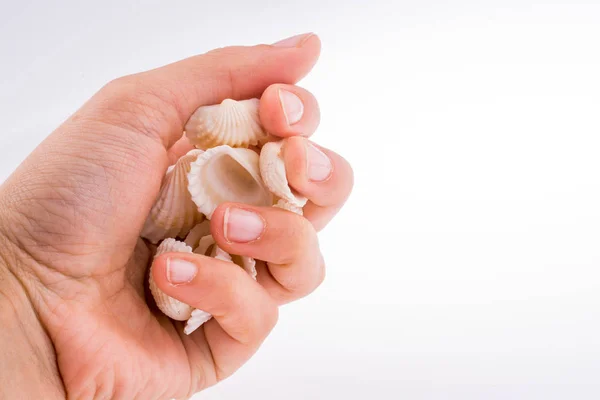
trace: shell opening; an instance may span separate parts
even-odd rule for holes
[[[236,160],[228,154],[224,154],[219,157],[218,162],[211,163],[205,172],[206,174],[205,179],[208,181],[221,182],[222,184],[213,187],[219,197],[225,201],[235,201],[242,198],[249,199],[251,204],[261,204],[265,203],[265,191],[262,185],[251,175],[249,171]]]

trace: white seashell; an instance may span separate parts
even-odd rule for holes
[[[303,208],[295,205],[283,199],[279,199],[277,203],[273,206],[279,208],[296,213],[296,214],[303,215]]]
[[[279,200],[276,205],[278,207],[303,215],[302,209],[307,202],[307,198],[293,193],[286,176],[285,164],[281,154],[283,143],[282,139],[279,141],[266,143],[262,148],[259,156],[260,172],[264,183],[268,188]]]
[[[194,253],[206,255],[218,259],[229,262],[232,262],[242,267],[254,279],[256,279],[257,273],[255,266],[256,266],[256,261],[250,257],[230,254],[221,249],[216,243],[212,235],[207,235],[200,240],[198,246],[194,251]]]
[[[192,228],[188,234],[185,239],[185,243],[189,246],[194,249],[198,246],[200,239],[205,236],[210,235],[210,220],[205,220],[193,228]]]
[[[226,145],[221,145],[207,150],[194,161],[188,174],[188,187],[192,200],[196,204],[198,211],[210,219],[217,206],[225,202],[237,202],[257,206],[272,206],[274,197],[262,181],[259,168],[259,155],[252,150],[243,148],[233,148]]]
[[[201,150],[192,150],[180,158],[175,165],[169,168],[163,180],[158,198],[153,206],[140,235],[155,244],[163,239],[168,238],[184,237],[192,227],[202,221],[204,216],[199,213],[188,191],[188,173],[194,160],[204,152]]]
[[[255,259],[247,256],[231,255],[232,261],[236,264],[240,266],[255,280],[257,279],[256,261]]]
[[[185,129],[188,140],[198,148],[206,149],[222,145],[228,145],[232,147],[242,147],[255,146],[265,142],[269,136],[260,124],[259,111],[260,99],[253,99],[238,101],[230,99],[223,100],[220,104],[200,107],[195,111],[186,124]]]
[[[217,245],[212,235],[207,235],[200,239],[198,246],[194,251],[194,253],[201,254],[217,259],[228,262],[232,262],[231,256]]]
[[[149,286],[154,299],[159,309],[167,316],[175,320],[183,321],[189,319],[194,308],[182,302],[167,295],[157,287],[152,274],[152,268],[151,266],[149,282]],[[183,243],[171,238],[163,240],[156,250],[155,258],[162,254],[170,252],[175,252],[192,253],[192,248]]]
[[[212,315],[206,312],[199,309],[194,309],[191,314],[191,317],[188,319],[184,328],[184,334],[188,335],[195,331],[201,326],[212,318]]]

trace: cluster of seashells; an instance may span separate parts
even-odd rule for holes
[[[158,244],[155,257],[168,252],[183,252],[200,254],[237,264],[256,280],[256,262],[253,258],[227,253],[218,246],[210,233],[210,220],[215,209],[224,202],[235,202],[258,206],[274,206],[300,214],[307,199],[294,194],[287,181],[285,167],[281,154],[282,142],[268,134],[260,123],[258,99],[240,100],[227,99],[219,104],[204,106],[197,109],[186,124],[184,133],[195,148],[184,155],[173,165],[169,167],[162,182],[159,194],[144,225],[141,236],[154,244]],[[184,332],[189,335],[212,317],[209,313],[195,308],[168,296],[157,287],[150,272],[149,287],[159,310],[172,319],[186,322]]]

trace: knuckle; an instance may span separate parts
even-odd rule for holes
[[[153,139],[163,140],[164,132],[168,132],[169,128],[176,124],[183,125],[179,96],[169,89],[169,85],[156,84],[147,78],[146,73],[141,73],[117,78],[107,83],[98,93],[98,98],[92,111],[103,122],[145,135]]]
[[[139,74],[131,74],[118,77],[113,79],[108,82],[100,89],[99,93],[106,96],[105,97],[114,99],[134,97],[135,95],[140,89],[142,85],[140,81]]]
[[[310,222],[305,218],[296,214],[289,213],[292,219],[286,226],[286,232],[278,238],[286,243],[284,246],[280,246],[279,256],[277,262],[280,264],[291,264],[302,258],[307,252],[312,250],[312,245],[316,236],[315,230]]]
[[[293,299],[298,299],[308,295],[318,288],[323,282],[325,278],[325,266],[320,256],[320,262],[309,262],[297,264],[285,265],[268,265],[271,267],[287,269],[287,271],[277,274],[277,282],[285,289],[287,296]]]

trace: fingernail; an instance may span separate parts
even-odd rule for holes
[[[292,92],[281,89],[279,91],[279,98],[285,117],[287,121],[288,125],[292,125],[296,123],[301,119],[303,114],[304,108],[303,104],[300,98]]]
[[[197,268],[195,264],[184,260],[173,258],[168,258],[167,261],[166,268],[167,278],[170,283],[174,285],[184,284],[190,282],[195,276],[197,272]]]
[[[313,33],[303,33],[305,34],[301,34],[290,37],[277,42],[273,44],[273,46],[278,47],[301,47],[312,35],[313,37]]]
[[[325,180],[331,175],[332,169],[332,165],[330,159],[320,150],[312,144],[308,142],[307,151],[307,172],[309,180],[316,182],[320,182]]]
[[[233,207],[231,207],[226,210],[224,217],[224,235],[227,240],[231,242],[244,243],[258,239],[261,235],[264,229],[264,221],[259,215],[253,212]]]

